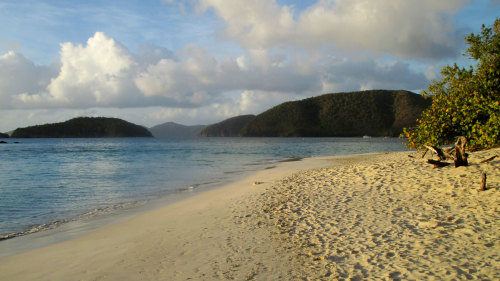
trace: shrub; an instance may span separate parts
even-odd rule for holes
[[[432,105],[425,111],[417,122],[417,126],[412,128],[405,128],[401,136],[408,139],[407,145],[412,148],[420,148],[425,145],[437,146],[454,142],[457,136],[463,136],[467,138],[469,147],[473,149],[489,148],[500,145],[500,36],[500,19],[496,19],[492,28],[483,26],[480,35],[471,34],[465,38],[469,46],[465,54],[478,63],[475,67],[461,68],[456,65],[444,67],[441,72],[443,78],[438,81],[434,81],[424,93],[433,97]]]

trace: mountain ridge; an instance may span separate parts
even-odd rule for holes
[[[149,130],[155,138],[183,137],[197,137],[202,130],[208,126],[204,125],[198,125],[188,126],[180,124],[173,122],[166,122],[149,128]]]

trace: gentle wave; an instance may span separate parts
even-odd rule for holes
[[[70,218],[58,220],[50,221],[50,222],[32,226],[22,231],[0,235],[0,241],[9,239],[30,234],[46,230],[53,229],[63,224],[68,223],[73,221],[77,221],[87,219],[119,210],[137,207],[145,204],[149,201],[145,200],[136,201],[119,204],[97,208],[88,212]]]

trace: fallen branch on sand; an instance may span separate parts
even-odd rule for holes
[[[488,163],[492,160],[494,159],[499,155],[495,155],[491,157],[483,160],[478,163]]]

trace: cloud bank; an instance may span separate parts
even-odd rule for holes
[[[298,96],[317,95],[333,89],[355,90],[374,87],[391,88],[420,88],[427,82],[422,75],[411,70],[408,64],[401,63],[381,65],[375,65],[372,60],[353,61],[349,60],[322,59],[320,65],[316,59],[305,60],[297,56],[271,55],[265,51],[261,52],[253,51],[236,58],[225,58],[219,61],[201,46],[189,45],[177,53],[156,46],[145,46],[136,54],[131,53],[127,48],[112,38],[101,32],[97,32],[93,37],[89,38],[85,46],[67,42],[61,44],[60,55],[60,62],[50,67],[36,65],[31,61],[18,53],[10,52],[0,57],[0,107],[4,109],[49,108],[133,107],[160,106],[183,108],[194,108],[228,101],[241,102],[241,92],[279,93]]]
[[[215,0],[200,0],[199,7],[202,11],[212,9],[225,22],[224,35],[228,38],[236,41],[247,48],[296,47],[314,51],[323,46],[328,46],[337,51],[366,51],[376,55],[383,54],[390,54],[402,59],[416,58],[421,59],[452,57],[457,54],[457,42],[461,42],[462,38],[455,37],[451,17],[468,1],[464,0],[409,0],[405,1],[383,0],[319,0],[302,12],[295,12],[294,6],[280,5],[275,1],[261,0],[254,1],[236,0],[231,1]]]

